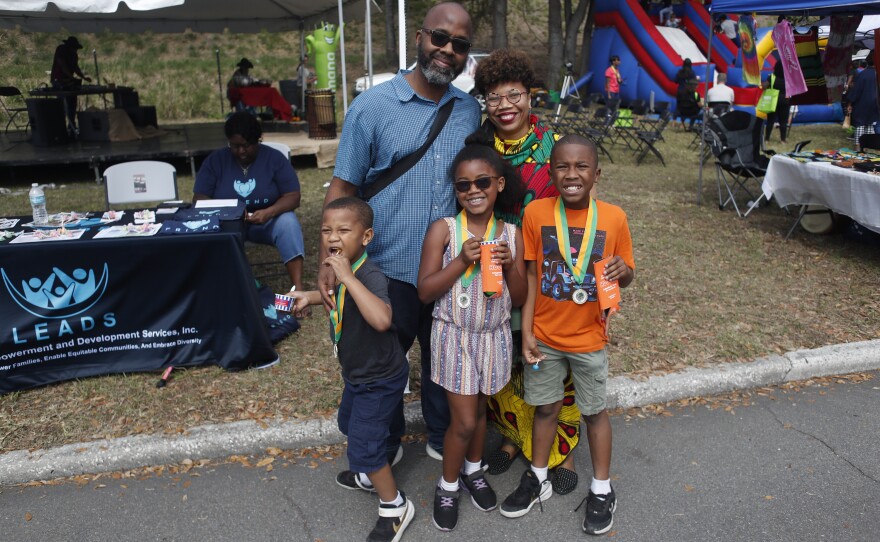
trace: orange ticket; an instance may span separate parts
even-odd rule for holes
[[[503,290],[503,270],[501,264],[492,261],[492,248],[498,244],[496,239],[491,241],[485,241],[481,243],[481,253],[480,270],[484,295],[489,298],[500,296]]]
[[[593,263],[597,286],[597,294],[600,310],[609,310],[609,315],[619,310],[620,296],[620,291],[618,281],[609,281],[603,278],[604,268],[611,259],[611,257]]]

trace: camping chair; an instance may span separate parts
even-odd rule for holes
[[[168,163],[156,161],[134,161],[117,164],[109,167],[104,171],[103,179],[105,188],[105,197],[107,208],[110,211],[111,205],[176,200],[178,197],[176,169]]]
[[[716,175],[719,197],[719,209],[724,209],[728,204],[732,204],[739,217],[746,217],[758,205],[762,197],[761,184],[769,163],[769,157],[761,151],[763,122],[755,116],[743,111],[732,111],[720,117],[709,120],[709,129],[713,130],[712,152],[715,157]],[[735,198],[742,190],[748,197],[748,207],[743,214]],[[756,197],[748,188],[749,182],[754,182],[761,197]]]
[[[11,125],[18,130],[27,130],[30,124],[29,118],[23,96],[18,87],[8,86],[0,87],[0,103],[8,118],[4,132],[8,133]],[[17,117],[24,112],[24,122]]]
[[[864,134],[859,137],[858,145],[859,144],[860,151],[865,152],[865,149],[871,149],[876,151],[880,151],[880,134]]]
[[[649,152],[653,153],[660,161],[665,168],[665,162],[663,157],[655,145],[662,140],[662,133],[668,125],[672,118],[673,114],[669,109],[666,109],[659,119],[659,122],[648,124],[653,127],[649,130],[637,130],[635,133],[637,145],[634,151],[636,158],[636,164],[640,165]]]

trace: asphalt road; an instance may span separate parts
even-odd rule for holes
[[[873,373],[873,379],[754,394],[748,407],[735,401],[714,410],[701,405],[669,409],[667,415],[614,416],[613,482],[619,503],[611,538],[623,541],[741,541],[762,540],[785,541],[842,540],[875,541],[880,538],[880,373]],[[234,464],[213,464],[181,474],[116,479],[105,477],[82,485],[72,482],[36,487],[0,487],[0,541],[36,541],[335,541],[364,540],[375,520],[377,502],[374,496],[342,489],[334,484],[335,472],[346,467],[344,456],[333,461],[299,459],[292,465],[277,457],[271,470]],[[536,506],[525,518],[506,520],[496,511],[482,514],[463,498],[458,528],[451,533],[441,533],[430,524],[433,487],[440,473],[440,463],[426,457],[423,444],[407,444],[404,460],[395,468],[399,483],[417,505],[416,517],[403,539],[412,541],[493,540],[568,540],[588,537],[581,532],[582,511],[572,512],[586,493],[590,470],[586,446],[576,452],[581,484],[574,494],[547,500],[543,514]],[[501,499],[513,490],[526,464],[517,461],[508,473],[489,478]]]

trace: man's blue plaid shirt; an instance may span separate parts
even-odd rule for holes
[[[445,126],[429,149],[416,165],[369,201],[375,213],[374,228],[375,236],[366,251],[388,277],[416,285],[422,245],[428,226],[435,220],[455,214],[456,206],[449,168],[455,155],[464,145],[464,139],[479,127],[481,116],[480,108],[475,99],[451,85],[438,104],[418,96],[403,76],[409,71],[403,70],[390,81],[368,90],[353,101],[344,122],[333,175],[358,187],[370,184],[378,174],[417,149],[424,143],[440,107],[453,98],[457,101]]]

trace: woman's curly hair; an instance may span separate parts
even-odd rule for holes
[[[524,52],[510,49],[499,49],[494,51],[485,59],[478,64],[475,74],[475,85],[479,93],[485,96],[489,88],[497,84],[507,82],[521,82],[527,92],[532,88],[535,80],[535,75],[530,58]]]

